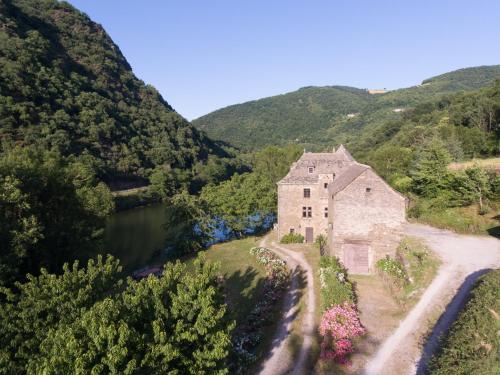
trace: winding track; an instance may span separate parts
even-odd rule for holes
[[[446,331],[455,319],[477,277],[487,269],[500,267],[500,241],[491,237],[459,235],[449,231],[441,230],[429,226],[417,224],[406,224],[406,234],[423,239],[441,258],[443,263],[436,277],[424,293],[419,301],[402,322],[393,334],[385,341],[365,368],[364,374],[369,375],[384,374],[391,358],[398,357],[408,364],[408,369],[399,368],[400,374],[423,374],[427,373],[428,360],[439,345],[439,335]],[[416,342],[419,338],[412,334],[425,320],[425,314],[433,307],[443,302],[443,296],[456,293],[455,297],[442,314],[423,350],[423,353],[419,353],[418,358],[403,358],[412,352],[411,348],[417,346]]]
[[[278,245],[274,241],[270,246],[268,243],[268,235],[261,241],[260,246],[269,248],[286,261],[292,272],[292,277],[291,284],[284,298],[283,313],[281,322],[273,340],[272,349],[268,356],[262,364],[260,374],[265,375],[277,375],[288,374],[301,375],[307,373],[306,368],[308,356],[314,339],[314,321],[315,307],[314,280],[312,267],[308,263],[302,254],[291,251],[283,247]],[[299,290],[300,280],[304,271],[306,274],[306,309],[303,316],[302,333],[303,341],[296,360],[292,358],[288,347],[289,339],[293,321],[298,312],[298,306],[300,299]]]

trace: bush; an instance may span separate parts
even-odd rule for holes
[[[320,258],[320,266],[319,275],[321,291],[323,313],[320,325],[319,332],[323,339],[321,345],[321,353],[320,358],[323,360],[333,360],[340,364],[344,364],[348,363],[347,356],[355,350],[351,339],[363,335],[365,331],[361,324],[356,307],[356,300],[354,284],[348,280],[348,274],[346,269],[336,257],[324,256]]]
[[[322,256],[320,262],[320,266],[319,275],[322,298],[322,307],[324,311],[334,305],[338,305],[347,301],[352,303],[356,302],[354,290],[354,286],[348,279],[348,274],[346,269],[336,257],[326,256]]]
[[[325,250],[327,243],[327,236],[321,234],[317,236],[315,240],[315,244],[319,247],[320,253],[322,255],[324,255]]]
[[[355,305],[346,301],[341,305],[336,305],[331,307],[323,314],[319,329],[320,334],[324,339],[321,345],[321,358],[325,360],[332,359],[339,363],[343,364],[348,363],[347,356],[353,352],[354,348],[352,343],[352,339],[361,336],[366,332],[360,321]]]
[[[302,243],[304,242],[304,238],[301,234],[295,233],[290,233],[288,234],[287,234],[282,237],[280,242],[283,244],[298,243]]]
[[[431,361],[430,366],[432,373],[436,375],[455,374],[492,374],[499,368],[500,348],[500,339],[498,334],[500,306],[500,269],[491,271],[478,279],[471,293],[470,299],[453,324],[447,336],[445,336],[440,345],[441,349]]]
[[[387,254],[386,258],[378,260],[376,264],[377,269],[391,279],[391,280],[395,285],[400,287],[403,286],[409,282],[407,273],[403,265],[400,261],[390,258]]]

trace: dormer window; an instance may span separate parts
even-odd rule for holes
[[[314,167],[308,167],[308,171],[310,174],[314,173]]]
[[[371,188],[369,187],[366,188],[366,193],[370,193],[371,192]]]

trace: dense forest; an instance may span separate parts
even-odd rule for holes
[[[187,227],[178,242],[191,252],[198,249],[193,238],[194,213],[187,204],[193,200],[187,192],[196,192],[208,183],[214,183],[246,169],[230,148],[213,142],[174,111],[154,89],[136,78],[124,57],[102,28],[68,3],[54,0],[0,0],[0,332],[0,374],[137,373],[226,374],[233,322],[229,319],[216,265],[197,259],[189,269],[179,263],[166,265],[161,277],[137,281],[127,276],[116,259],[99,257],[80,264],[87,254],[104,253],[102,239],[106,218],[115,211],[115,201],[110,189],[150,184],[159,189],[151,192],[161,198],[169,198],[181,189],[185,192],[171,202],[180,206],[175,219]]]
[[[97,176],[112,185],[122,181],[146,183],[153,171],[169,175],[175,181],[190,182],[210,158],[220,158],[231,165],[228,152],[201,133],[171,108],[156,90],[135,77],[130,66],[120,51],[100,25],[93,22],[85,15],[67,3],[53,0],[36,1],[28,0],[0,1],[0,151],[5,152],[17,145],[24,146],[30,145],[45,150],[58,151],[62,156],[76,158],[95,169]],[[204,182],[197,181],[196,187]]]
[[[500,78],[500,65],[462,69],[426,80],[421,85],[380,94],[373,95],[364,90],[340,86],[306,87],[294,92],[231,106],[213,112],[193,121],[194,125],[208,133],[211,137],[229,142],[246,150],[254,150],[270,145],[285,145],[291,142],[303,146],[310,150],[318,150],[342,143],[355,153],[364,146],[357,141],[360,136],[370,135],[378,131],[379,127],[389,122],[394,123],[402,121],[404,113],[419,104],[440,101],[444,95],[451,101],[454,93],[470,92],[493,84],[495,78]]]

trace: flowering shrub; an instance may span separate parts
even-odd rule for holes
[[[347,301],[340,305],[335,305],[325,311],[322,317],[319,329],[320,335],[324,338],[321,347],[321,359],[326,360],[332,359],[339,363],[344,364],[348,363],[347,356],[353,352],[354,348],[351,340],[365,334],[365,330],[360,321],[354,304]]]
[[[402,263],[396,260],[386,256],[386,258],[378,260],[376,264],[377,269],[381,272],[387,275],[392,279],[393,283],[397,286],[403,286],[409,282],[408,276],[406,271]]]
[[[256,256],[259,263],[265,266],[266,272],[266,283],[273,284],[274,289],[280,288],[284,286],[288,280],[289,273],[285,261],[278,257],[275,253],[270,250],[266,248],[260,247],[255,247],[250,250],[250,254]]]
[[[322,307],[325,310],[334,305],[341,304],[345,301],[355,302],[355,296],[353,284],[348,279],[348,275],[347,271],[336,257],[322,256],[320,261],[319,278],[322,297]]]
[[[234,354],[237,356],[230,373],[243,373],[248,370],[248,366],[256,360],[255,350],[261,341],[263,336],[263,329],[270,321],[272,314],[288,283],[290,274],[285,262],[269,249],[261,247],[255,247],[250,250],[250,254],[256,256],[258,262],[264,266],[266,271],[266,277],[260,302],[252,309],[248,316],[244,325],[239,329],[239,333],[233,339]]]

